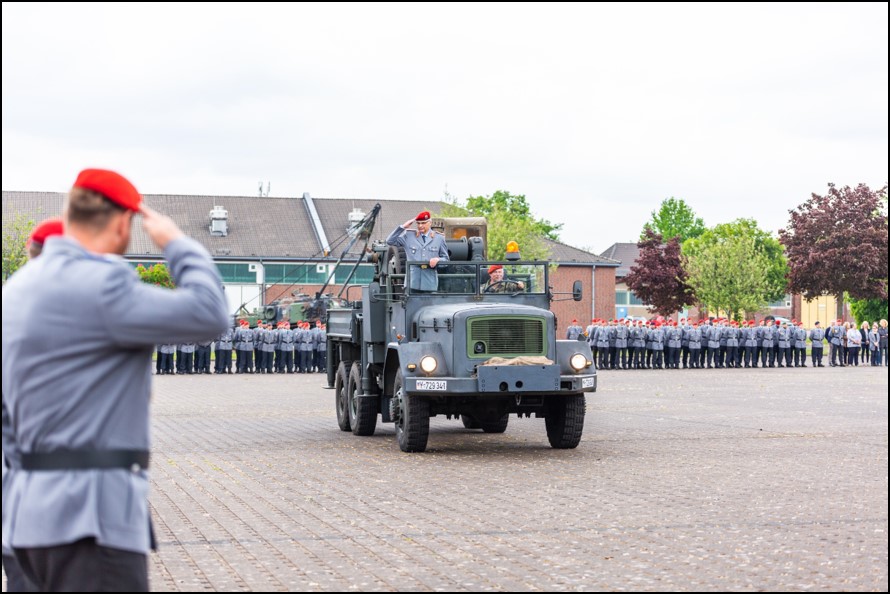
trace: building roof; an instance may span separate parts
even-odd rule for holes
[[[629,274],[631,266],[633,266],[639,256],[640,251],[636,243],[615,243],[600,254],[603,257],[619,261],[620,265],[616,271],[616,278],[623,278]]]
[[[216,259],[266,259],[323,257],[322,248],[317,240],[304,197],[212,196],[144,194],[143,199],[148,206],[172,217],[185,233],[201,242]],[[445,207],[445,202],[312,198],[331,250],[330,258],[338,258],[348,245],[349,214],[356,208],[366,215],[378,202],[381,206],[381,212],[371,236],[372,240],[384,240],[394,228],[424,210],[435,212]],[[65,193],[2,191],[2,218],[19,214],[36,222],[52,216],[60,216]],[[614,267],[620,265],[616,260],[600,256],[555,241],[544,240],[551,249],[551,260],[557,263]],[[140,224],[135,224],[127,257],[153,259],[162,257],[162,253],[151,241]],[[210,211],[219,205],[228,211],[228,235],[212,236],[210,232]],[[351,252],[357,252],[360,246],[356,245]]]
[[[596,266],[611,267],[616,267],[620,266],[620,262],[610,258],[602,256],[598,256],[589,252],[555,241],[548,239],[544,239],[545,243],[551,248],[551,255],[550,260],[560,264],[595,264]]]

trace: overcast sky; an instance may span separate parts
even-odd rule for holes
[[[488,195],[499,189],[526,196],[535,216],[563,224],[562,241],[600,253],[614,242],[634,241],[653,210],[667,197],[683,198],[710,226],[749,216],[774,233],[787,223],[789,210],[833,183],[881,187],[888,181],[888,4],[570,5],[553,4],[441,5],[186,4],[160,5],[2,3],[2,189],[66,192],[82,167],[114,168],[130,178],[143,193],[257,195],[259,181],[270,182],[273,196],[417,200]]]

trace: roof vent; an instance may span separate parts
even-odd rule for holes
[[[350,237],[355,237],[361,229],[358,225],[366,216],[362,209],[355,207],[348,215],[348,224],[347,231]]]
[[[209,213],[210,219],[210,232],[211,236],[219,236],[223,237],[227,236],[228,228],[228,212],[224,207],[216,205]]]

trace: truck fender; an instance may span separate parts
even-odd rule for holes
[[[566,375],[575,373],[569,363],[572,356],[577,353],[581,353],[590,361],[592,361],[592,353],[590,345],[583,341],[558,339],[556,342],[557,364],[560,366],[561,374]]]
[[[387,396],[391,395],[395,376],[398,369],[401,369],[403,377],[426,376],[420,369],[420,361],[424,356],[431,355],[435,357],[438,364],[436,370],[428,377],[444,377],[449,375],[449,368],[440,343],[436,342],[410,342],[401,344],[393,342],[388,345],[384,363],[384,394]],[[417,369],[411,370],[407,369],[410,364],[416,365]]]

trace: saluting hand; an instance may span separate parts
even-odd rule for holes
[[[140,211],[143,217],[143,227],[150,238],[161,250],[165,249],[168,243],[184,235],[184,234],[176,224],[169,216],[161,214],[143,203],[141,206]]]

